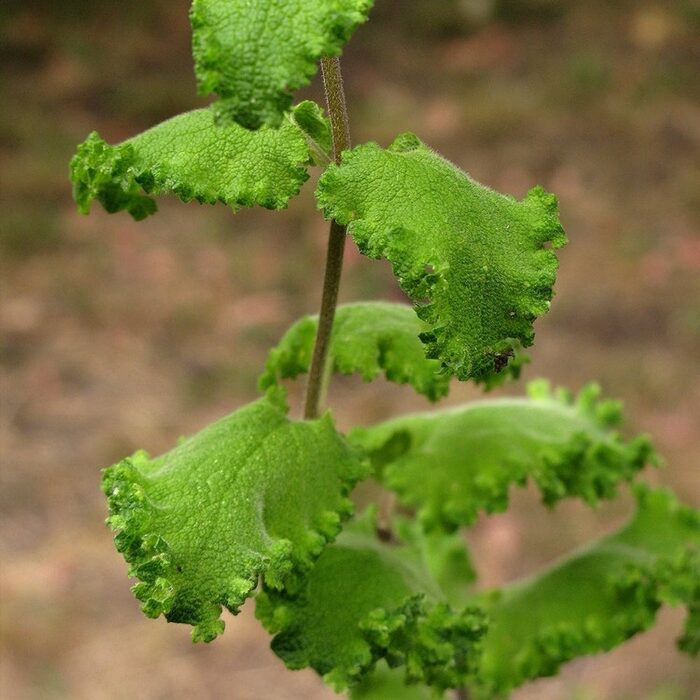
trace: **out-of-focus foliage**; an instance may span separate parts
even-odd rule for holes
[[[575,397],[563,389],[553,393],[545,381],[530,384],[530,399],[504,398],[480,401],[442,411],[398,417],[383,424],[354,430],[351,438],[369,452],[382,482],[397,493],[402,502],[417,509],[419,516],[427,528],[469,526],[481,511],[496,512],[507,509],[511,485],[523,486],[531,479],[540,490],[545,504],[552,505],[563,498],[575,496],[595,506],[600,499],[615,497],[618,483],[630,480],[648,463],[658,461],[648,438],[642,435],[626,443],[615,430],[621,421],[620,403],[598,399],[600,388],[590,384]]]
[[[528,680],[555,674],[563,663],[577,656],[609,650],[652,625],[661,604],[686,605],[688,612],[685,630],[679,641],[680,648],[695,655],[700,651],[700,512],[679,504],[670,491],[636,488],[637,512],[630,522],[614,534],[588,545],[541,573],[483,596],[490,622],[480,669],[481,689],[477,696],[491,697],[506,692]]]

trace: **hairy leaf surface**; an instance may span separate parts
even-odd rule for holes
[[[320,57],[338,55],[356,28],[367,19],[373,0],[201,0],[193,0],[191,15],[196,76],[201,94],[216,93],[220,98],[216,108],[247,128],[256,129],[263,123],[277,125],[292,102],[291,92],[308,83],[317,70]]]
[[[328,416],[316,421],[291,422],[277,404],[266,398],[246,406],[180,443],[174,450],[152,460],[142,451],[103,471],[103,489],[109,499],[109,525],[118,532],[114,543],[130,565],[130,575],[140,580],[133,589],[148,617],[163,615],[170,621],[192,624],[194,641],[210,641],[223,631],[224,623],[219,618],[223,606],[235,613],[256,586],[259,576],[272,589],[280,588],[308,569],[326,544],[339,532],[341,520],[353,509],[346,494],[367,469],[337,432]]]
[[[331,165],[320,180],[316,196],[325,216],[345,225],[363,253],[373,258],[388,258],[404,291],[416,302],[429,301],[417,307],[418,314],[431,328],[421,336],[428,345],[429,356],[440,359],[459,379],[485,379],[506,367],[516,348],[533,344],[532,322],[549,308],[557,265],[556,255],[545,247],[559,248],[567,241],[558,220],[556,198],[535,187],[522,202],[483,187],[410,134],[401,135],[386,151],[372,142],[344,153],[341,166]]]
[[[310,102],[299,104],[278,128],[264,128],[253,133],[234,123],[222,124],[217,121],[212,107],[181,114],[116,146],[107,145],[94,131],[80,147],[71,163],[71,176],[74,186],[74,197],[81,212],[88,213],[92,202],[97,199],[109,213],[126,210],[138,221],[157,211],[156,203],[149,195],[173,194],[186,202],[192,200],[210,204],[221,202],[236,210],[242,206],[260,205],[272,209],[284,208],[308,178],[307,166],[319,159],[321,150],[327,147],[330,138],[328,124],[318,106]]]
[[[472,523],[480,511],[495,512],[507,508],[509,489],[512,485],[523,485],[531,478],[539,488],[547,505],[565,497],[577,496],[592,504],[615,495],[617,483],[630,479],[649,462],[658,460],[648,440],[644,435],[625,443],[613,429],[622,420],[618,402],[598,401],[599,389],[593,385],[586,387],[576,399],[563,390],[553,394],[545,381],[530,384],[530,398],[508,398],[479,401],[443,411],[400,417],[374,427],[354,429],[350,438],[368,451],[384,484],[397,492],[403,503],[416,507],[425,526],[451,528]]]
[[[562,663],[578,656],[612,649],[633,635],[650,627],[661,604],[687,604],[689,612],[686,628],[679,645],[687,651],[697,653],[700,648],[700,512],[679,505],[670,492],[638,486],[637,491],[637,514],[628,524],[612,535],[599,540],[555,564],[543,573],[482,596],[490,619],[480,670],[481,692],[487,697],[506,692],[527,680],[555,674]]]
[[[437,400],[448,393],[449,375],[441,371],[440,362],[426,358],[424,347],[418,336],[426,328],[409,306],[383,302],[363,302],[337,307],[329,351],[334,371],[341,374],[360,374],[365,381],[371,381],[383,372],[388,380],[401,384],[407,383],[432,400]],[[277,346],[270,352],[264,373],[258,384],[263,391],[284,379],[291,379],[309,371],[318,324],[318,316],[308,316],[301,319],[290,328]]]
[[[460,686],[471,671],[478,653],[479,641],[484,632],[483,615],[478,608],[452,609],[433,574],[437,563],[424,544],[420,544],[418,528],[406,526],[401,535],[411,539],[400,546],[381,544],[374,535],[372,519],[367,517],[346,527],[335,543],[325,549],[302,587],[293,595],[266,590],[258,596],[256,613],[270,631],[276,634],[271,647],[290,668],[312,667],[338,689],[354,684],[371,672],[378,660],[385,658],[392,668],[404,664],[406,680],[435,686],[439,689]]]

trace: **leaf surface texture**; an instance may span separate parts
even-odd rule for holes
[[[539,487],[546,504],[552,504],[564,497],[576,496],[593,505],[600,499],[614,497],[617,483],[630,479],[649,462],[657,459],[648,439],[642,435],[626,443],[614,429],[622,419],[618,402],[598,400],[599,389],[591,384],[575,398],[565,391],[552,392],[545,381],[530,384],[530,398],[504,398],[484,400],[437,412],[404,416],[373,427],[354,429],[350,438],[369,452],[382,482],[397,493],[404,504],[416,507],[425,526],[451,528],[472,523],[480,511],[493,512],[506,510],[510,486],[523,485],[530,479]]]
[[[383,373],[389,381],[413,386],[418,392],[435,401],[448,393],[449,375],[441,371],[440,362],[425,357],[425,349],[418,336],[426,328],[409,306],[383,302],[366,302],[339,306],[336,312],[329,350],[334,372],[347,375],[358,374],[367,382]],[[262,391],[278,385],[281,380],[294,378],[309,371],[318,324],[318,316],[306,316],[293,325],[269,355],[265,371],[258,382]]]
[[[434,686],[439,689],[459,686],[469,674],[478,655],[478,643],[484,632],[484,619],[480,610],[468,606],[453,610],[432,573],[442,566],[419,541],[418,528],[408,526],[402,533],[405,540],[401,546],[390,546],[377,540],[371,518],[365,518],[347,527],[334,544],[326,548],[300,589],[292,595],[267,590],[258,596],[256,613],[270,631],[276,634],[271,646],[290,668],[312,667],[337,689],[355,684],[372,671],[379,659],[386,659],[391,667],[405,665],[405,680]]]
[[[209,641],[222,631],[225,624],[219,618],[223,605],[234,613],[255,588],[260,576],[271,589],[282,587],[310,568],[313,561],[340,530],[340,521],[351,512],[348,490],[366,471],[365,465],[339,435],[328,416],[316,421],[290,422],[277,404],[266,398],[244,407],[211,425],[155,460],[142,451],[103,471],[103,489],[109,501],[109,525],[118,532],[114,543],[130,565],[130,575],[140,580],[133,589],[149,618],[164,614],[169,621],[192,624],[194,641]]]
[[[531,323],[548,309],[557,266],[556,255],[545,246],[558,247],[567,242],[558,220],[556,198],[535,187],[522,202],[483,187],[410,134],[403,134],[386,150],[371,142],[344,153],[341,165],[332,164],[320,179],[316,197],[326,216],[346,226],[362,252],[371,257],[388,259],[404,291],[419,304],[418,314],[430,327],[421,337],[427,344],[430,357],[438,358],[459,379],[485,379],[505,368],[517,348],[532,345],[534,335]]]
[[[80,147],[70,165],[76,203],[83,213],[88,213],[93,201],[98,200],[109,213],[126,210],[138,221],[157,211],[155,202],[149,195],[173,194],[186,202],[192,200],[210,204],[221,202],[236,210],[242,206],[261,206],[271,209],[283,209],[308,178],[307,166],[317,160],[319,148],[328,147],[329,127],[319,107],[309,101],[297,106],[277,129],[266,127],[252,133],[235,123],[221,124],[212,107],[181,114],[116,146],[107,145],[94,131]]]
[[[356,28],[367,19],[373,0],[193,0],[191,13],[195,70],[201,94],[216,93],[220,98],[217,104],[218,111],[250,129],[257,129],[264,123],[277,125],[292,102],[291,92],[308,83],[318,68],[318,62],[323,56],[337,56]]]

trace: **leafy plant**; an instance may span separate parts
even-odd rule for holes
[[[258,618],[273,635],[272,648],[290,668],[313,667],[333,687],[357,698],[421,698],[455,689],[481,698],[502,695],[530,679],[554,674],[566,660],[611,648],[650,626],[661,604],[684,604],[690,613],[679,646],[693,655],[700,650],[700,513],[679,504],[669,491],[634,485],[638,511],[624,527],[531,577],[488,592],[474,590],[475,575],[459,529],[471,525],[479,513],[505,510],[511,487],[534,482],[548,507],[564,498],[580,498],[593,507],[658,459],[646,436],[625,441],[618,432],[620,404],[600,399],[593,384],[575,396],[541,381],[530,384],[529,397],[488,399],[443,411],[405,416],[341,434],[323,407],[326,385],[332,372],[407,384],[434,402],[446,396],[451,377],[490,387],[518,376],[534,337],[533,321],[548,310],[557,266],[555,250],[566,243],[554,196],[535,186],[521,202],[480,185],[411,134],[402,134],[386,150],[373,142],[352,149],[338,54],[370,10],[371,0],[194,0],[191,14],[199,91],[219,96],[210,107],[183,114],[113,147],[91,133],[70,164],[75,198],[82,213],[97,199],[108,212],[127,211],[137,221],[156,212],[155,195],[173,194],[185,201],[282,209],[299,191],[312,167],[324,168],[316,192],[319,208],[331,223],[321,313],[298,320],[270,353],[258,386],[263,396],[154,459],[141,451],[104,471],[103,482],[116,543],[137,582],[133,589],[147,616],[190,624],[194,641],[211,641],[223,631],[222,607],[235,614],[247,598],[255,596]],[[346,233],[370,258],[386,258],[413,305],[367,302],[336,307]],[[313,101],[291,106],[293,90],[309,82],[321,62],[329,117]],[[356,482],[372,477],[385,491],[379,503],[356,515],[349,495]],[[289,419],[284,381],[309,373],[303,419]]]

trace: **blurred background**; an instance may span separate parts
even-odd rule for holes
[[[2,521],[1,696],[9,700],[55,698],[87,699],[232,698],[236,700],[327,699],[334,697],[311,672],[288,672],[273,655],[248,606],[235,621],[226,613],[227,633],[212,645],[191,645],[188,627],[144,619],[129,590],[125,564],[113,548],[99,488],[100,469],[140,447],[155,453],[256,396],[255,381],[267,349],[298,316],[317,310],[327,226],[314,211],[314,177],[286,212],[241,211],[161,200],[159,215],[140,223],[95,208],[90,217],[78,216],[69,191],[68,162],[77,144],[93,129],[114,143],[177,113],[207,102],[195,97],[186,0],[5,0],[0,7],[0,56],[3,66],[0,112],[1,395]],[[412,130],[483,183],[521,198],[535,182],[558,194],[570,245],[560,253],[561,270],[551,313],[537,323],[537,342],[525,379],[544,374],[574,389],[595,377],[609,396],[625,398],[629,431],[650,432],[668,465],[648,479],[673,486],[686,502],[700,506],[700,169],[700,5],[697,1],[509,0],[377,0],[372,19],[350,42],[343,59],[355,143],[373,139],[386,146],[400,131]],[[691,700],[700,686],[700,670],[673,647],[683,615],[664,610],[658,627],[609,654],[569,663],[562,676],[522,688],[515,699],[624,699]],[[610,531],[631,511],[629,495],[595,513],[573,502],[545,512],[533,492],[515,491],[510,512],[481,520],[468,536],[484,585],[498,584],[534,570],[587,539]],[[408,389],[345,378],[334,383],[330,399],[341,427],[427,406]],[[404,299],[385,264],[362,259],[349,244],[341,300]],[[479,396],[474,386],[454,384],[450,404]],[[322,100],[318,79],[302,96]],[[302,392],[295,387],[291,398],[297,411]]]

